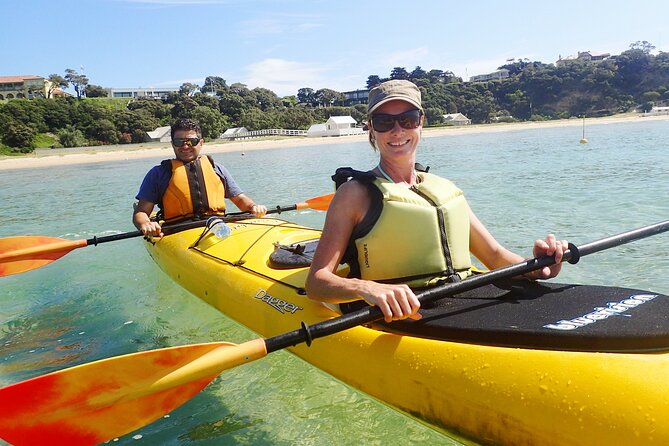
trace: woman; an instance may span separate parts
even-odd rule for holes
[[[420,319],[420,303],[412,289],[434,285],[441,282],[465,279],[471,274],[470,252],[488,268],[492,269],[520,262],[525,259],[500,245],[470,209],[460,190],[447,180],[425,172],[417,171],[416,154],[424,121],[420,90],[411,82],[404,80],[390,80],[370,90],[368,104],[369,142],[380,155],[379,164],[369,172],[358,172],[348,168],[338,170],[333,178],[339,187],[328,210],[323,232],[307,280],[306,287],[309,298],[331,304],[338,304],[362,299],[380,308],[387,322],[408,318]],[[544,279],[555,277],[560,271],[563,252],[567,249],[567,241],[557,241],[551,233],[545,239],[534,241],[533,256],[555,255],[556,264],[528,274],[527,278]],[[351,265],[349,277],[341,277],[335,272],[342,261]]]

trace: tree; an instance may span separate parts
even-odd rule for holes
[[[382,79],[377,75],[369,75],[367,81],[366,86],[368,90],[372,89],[372,88],[381,83],[382,83]]]
[[[50,82],[49,86],[47,90],[47,98],[51,98],[55,90],[67,88],[69,86],[69,82],[61,76],[57,74],[52,74],[48,76],[48,81]]]
[[[184,83],[180,86],[178,94],[182,96],[192,96],[199,90],[199,86],[195,84],[186,82],[188,83]]]
[[[86,96],[90,98],[100,98],[107,97],[109,96],[108,91],[108,90],[103,87],[98,85],[91,84],[86,87]]]
[[[326,107],[334,105],[338,103],[343,103],[344,99],[344,95],[341,93],[330,89],[324,88],[316,91],[314,95],[316,103]]]
[[[241,117],[239,124],[249,130],[257,130],[277,128],[278,124],[276,120],[276,116],[272,113],[265,113],[257,108],[250,108],[244,111]]]
[[[60,144],[64,147],[78,147],[85,146],[87,142],[82,132],[74,127],[72,126],[68,126],[59,130],[57,134]]]
[[[654,50],[656,47],[650,43],[644,40],[645,41],[638,41],[634,43],[630,44],[630,49],[633,50],[639,50],[646,54],[650,54],[652,50]]]
[[[427,77],[427,72],[420,67],[421,66],[416,66],[414,70],[410,73],[410,79],[414,80],[417,79],[422,79]]]
[[[209,139],[214,139],[218,138],[225,128],[229,127],[229,122],[218,110],[205,106],[197,106],[192,112],[191,117],[199,123],[201,128],[203,137]]]
[[[75,70],[69,68],[65,70],[65,74],[66,73],[64,77],[67,82],[72,85],[75,90],[78,99],[85,95],[86,86],[88,85],[89,79],[84,75],[79,73]]]
[[[297,108],[290,108],[280,113],[278,119],[278,127],[286,129],[308,129],[310,125],[314,122],[314,118],[310,109],[299,107]]]
[[[3,143],[9,147],[21,149],[20,151],[24,153],[28,153],[32,151],[34,147],[34,139],[36,135],[35,130],[28,126],[15,121],[10,123],[4,130],[4,134],[2,138]]]
[[[401,79],[408,80],[410,76],[407,70],[403,67],[396,67],[391,71],[390,78],[391,79]]]
[[[254,99],[254,105],[264,111],[276,108],[280,108],[282,104],[280,99],[278,97],[274,92],[270,90],[265,88],[258,87],[251,90],[252,96]]]
[[[315,105],[315,92],[312,88],[307,87],[298,89],[297,100],[301,103],[311,105]]]
[[[202,93],[206,93],[219,94],[219,92],[223,92],[229,89],[225,80],[221,77],[213,76],[206,77],[203,85],[200,90]]]
[[[219,109],[222,114],[229,116],[237,124],[241,118],[243,112],[249,107],[242,97],[230,91],[222,94],[219,98]]]

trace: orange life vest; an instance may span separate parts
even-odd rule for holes
[[[215,173],[213,160],[208,157],[198,157],[196,160],[186,163],[176,159],[169,160],[172,173],[170,181],[162,199],[162,217],[166,222],[185,218],[200,217],[215,214],[225,214],[225,189],[222,179]]]

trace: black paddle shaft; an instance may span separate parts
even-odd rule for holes
[[[144,235],[140,230],[107,236],[95,237],[86,240],[88,246],[108,242],[143,236]],[[182,231],[206,226],[207,219],[203,220],[197,220],[185,222],[169,226],[164,226],[163,231],[165,235],[173,234]],[[219,217],[225,222],[230,222],[248,219],[255,218],[254,214],[247,212],[239,212],[237,213],[232,213]],[[286,207],[277,206],[276,208],[267,210],[267,214],[279,214],[283,212],[291,211],[297,209],[297,205],[284,206]]]
[[[370,306],[333,319],[323,321],[310,326],[302,322],[302,328],[286,333],[265,339],[266,348],[268,353],[305,342],[310,345],[313,339],[326,336],[381,319],[383,315],[378,306]],[[444,284],[419,293],[418,297],[421,303],[425,303],[487,285],[499,280],[519,276],[555,264],[554,256],[543,256],[497,269],[481,275],[472,277],[460,282]],[[582,245],[578,247],[570,243],[569,248],[563,255],[563,260],[573,264],[577,263],[580,257],[665,232],[669,230],[669,220],[612,236]]]

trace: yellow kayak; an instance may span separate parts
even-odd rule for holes
[[[292,353],[340,380],[400,410],[479,442],[510,445],[527,444],[558,445],[591,444],[669,444],[669,318],[669,297],[641,290],[513,281],[475,289],[425,306],[423,321],[358,326],[316,340],[309,346],[302,344],[290,348]],[[223,239],[201,228],[187,230],[145,243],[148,251],[157,264],[181,286],[238,322],[266,338],[340,316],[325,306],[307,298],[303,288],[308,269],[309,252],[315,245],[321,232],[279,219],[265,218],[229,223],[230,233]]]

